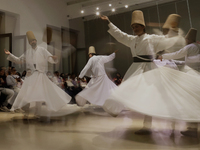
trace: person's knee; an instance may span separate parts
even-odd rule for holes
[[[11,90],[8,92],[12,95],[16,94],[15,93],[14,90],[9,89]]]
[[[4,93],[9,96],[13,96],[15,94],[14,90],[10,89],[5,89],[5,92]]]

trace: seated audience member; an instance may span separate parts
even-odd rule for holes
[[[53,77],[50,71],[49,70],[46,74],[49,79],[53,82]]]
[[[6,80],[8,88],[13,90],[14,91],[14,95],[10,101],[11,106],[14,102],[14,101],[20,90],[20,88],[18,86],[18,81],[21,82],[22,82],[20,77],[19,76],[15,76],[16,74],[16,70],[13,69],[12,71],[8,71],[8,76],[7,74]]]
[[[82,89],[80,85],[80,81],[76,76],[74,73],[71,75],[71,82],[74,86],[72,88],[73,97],[72,95],[73,101],[73,103],[77,103],[75,101],[75,97],[78,93],[82,91]]]
[[[63,73],[61,73],[60,76],[63,80],[64,82],[66,79],[66,75]]]
[[[0,101],[1,104],[0,109],[2,111],[7,112],[11,111],[7,108],[13,103],[11,102],[14,95],[14,91],[11,89],[7,88],[6,80],[4,76],[5,76],[5,71],[4,69],[0,69],[0,93],[6,96],[6,98],[4,99],[1,98]]]
[[[12,72],[10,71],[8,71],[8,74],[6,78],[7,85],[9,88],[14,90],[15,92],[15,89],[18,94],[19,90],[19,88],[18,90],[17,85],[18,84],[16,79],[20,77],[19,76],[15,76],[15,72],[17,72],[13,70]]]
[[[22,77],[21,77],[24,81],[26,74],[26,70],[24,70],[22,74]]]
[[[86,87],[87,85],[87,81],[85,77],[81,79],[80,80],[80,85],[82,88],[82,89]]]
[[[82,89],[80,85],[80,81],[79,80],[73,72],[72,74],[68,74],[68,77],[66,77],[65,85],[64,83],[66,93],[68,93],[72,98],[70,104],[76,104],[75,97],[81,90],[82,92]]]
[[[17,82],[17,87],[20,89],[21,88],[24,81],[22,78],[22,75],[18,72],[14,73],[16,72],[12,73],[17,75],[17,77],[15,78]]]
[[[59,72],[57,71],[54,72],[53,82],[62,89],[64,89],[63,80],[59,75]]]
[[[7,73],[10,71],[11,72],[13,77],[16,78],[20,77],[19,76],[17,73],[16,69],[14,68],[16,67],[11,67],[11,71],[10,68]]]
[[[121,83],[122,81],[122,78],[120,74],[118,73],[117,73],[115,79],[114,77],[113,81],[118,87]]]

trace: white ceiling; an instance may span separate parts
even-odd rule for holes
[[[155,5],[156,4],[162,3],[170,1],[175,1],[173,0],[64,0],[64,1],[66,5],[66,9],[68,16],[69,19],[72,19],[80,17],[84,17],[93,15],[96,16],[96,11],[100,12],[100,14],[102,14],[106,12],[111,12],[108,14],[118,13],[127,11],[134,10],[134,8],[142,8],[146,6],[146,7],[153,4]],[[116,11],[114,12],[111,11],[114,7]],[[127,5],[130,7],[126,8],[125,9],[125,5]],[[82,15],[81,10],[84,10],[84,12]],[[110,6],[109,8],[109,4],[112,4],[111,8]],[[99,7],[99,10],[96,10],[97,7]]]

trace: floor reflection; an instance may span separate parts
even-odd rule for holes
[[[3,150],[25,149],[34,150],[83,150],[120,150],[131,149],[140,150],[144,149],[161,150],[180,150],[184,149],[193,150],[200,150],[199,138],[185,137],[180,134],[180,130],[184,129],[184,122],[176,122],[176,130],[173,136],[171,133],[170,122],[154,118],[153,121],[153,133],[150,135],[137,135],[133,133],[142,127],[143,119],[143,115],[128,111],[123,111],[118,117],[114,118],[105,112],[104,112],[102,108],[93,106],[89,106],[81,109],[81,111],[66,116],[58,117],[48,117],[36,118],[32,116],[25,120],[23,118],[23,114],[13,114],[0,112],[0,148]]]

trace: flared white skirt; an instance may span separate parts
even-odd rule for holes
[[[142,73],[137,75],[129,78],[118,87],[106,101],[103,107],[108,112],[112,115],[117,115],[125,108],[147,115],[152,116],[169,119],[176,120],[176,119],[191,122],[200,122],[200,77],[196,76],[186,73],[165,67],[160,67],[144,73]],[[143,72],[140,67],[136,72]]]
[[[36,71],[32,74],[32,75],[26,78],[19,93],[14,102],[12,108],[12,110],[18,109],[28,105],[30,110],[34,108],[38,109],[37,107],[41,107],[39,109],[44,108],[45,106],[45,110],[56,112],[60,110],[61,108],[65,106],[70,102],[71,98],[68,94],[51,81],[49,79],[46,75],[46,74]]]
[[[79,94],[78,93],[76,97],[76,101],[79,105],[83,106],[88,100],[91,104],[102,106],[103,106],[104,103],[106,99],[110,96],[112,90],[113,91],[117,86],[106,76],[108,75],[104,75],[94,78],[91,79],[88,84],[83,91],[82,90]]]

